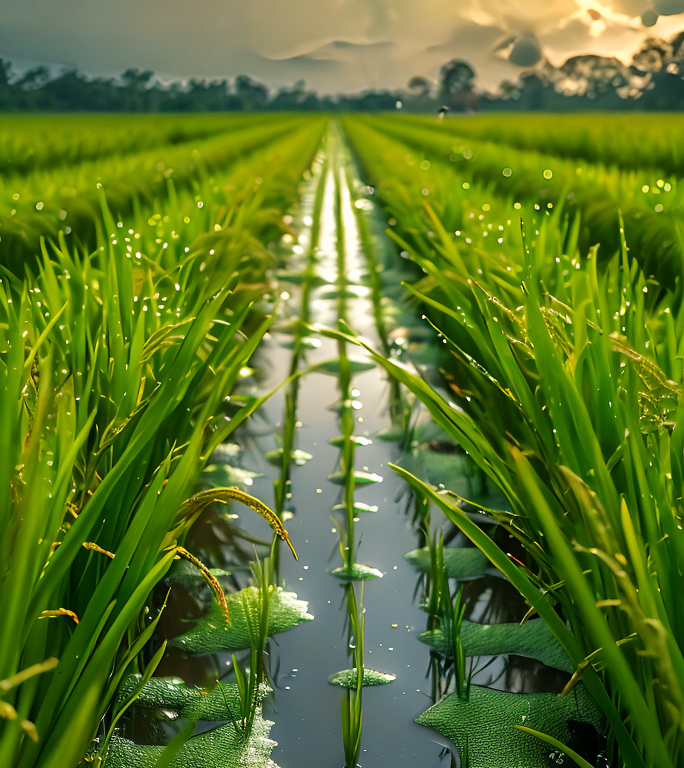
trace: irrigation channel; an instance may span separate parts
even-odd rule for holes
[[[296,562],[284,547],[276,562],[280,584],[306,602],[314,619],[269,640],[267,648],[274,694],[264,706],[264,716],[275,722],[269,737],[277,742],[270,757],[281,768],[354,765],[376,768],[419,765],[423,768],[456,765],[452,744],[437,732],[413,722],[447,689],[443,664],[418,637],[429,625],[424,603],[424,578],[403,555],[425,545],[432,525],[387,462],[414,468],[419,461],[434,483],[448,471],[448,487],[467,496],[486,492],[468,472],[467,459],[446,443],[424,413],[414,406],[360,348],[315,330],[337,328],[340,320],[377,350],[405,356],[429,377],[436,335],[402,303],[401,279],[411,279],[384,231],[386,223],[372,201],[372,190],[363,185],[342,135],[333,124],[314,163],[312,176],[303,186],[300,207],[288,220],[295,235],[286,235],[282,243],[283,267],[278,274],[277,319],[245,377],[245,385],[261,393],[277,387],[287,374],[302,373],[271,397],[239,435],[240,447],[227,448],[225,461],[251,471],[231,475],[279,513],[299,554]],[[488,574],[468,582],[468,618],[495,622],[520,620],[526,609],[505,581]],[[510,657],[509,661],[480,659],[474,681],[520,692],[557,690],[562,684],[528,660]],[[231,669],[230,654],[187,659],[178,650],[167,654],[156,674],[181,676],[188,684],[208,685]],[[200,521],[195,532],[195,551],[212,552],[213,565],[234,570],[233,549],[205,542]],[[348,688],[328,682],[331,674],[365,667],[362,688],[353,677]],[[240,523],[254,538],[264,535],[255,516],[241,515]],[[170,637],[184,630],[173,615],[162,626]],[[443,523],[450,546],[466,543]],[[247,555],[254,558],[254,545],[247,542]],[[354,743],[361,736],[356,760]]]

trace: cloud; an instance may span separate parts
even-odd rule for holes
[[[321,58],[304,55],[300,55],[287,58],[275,58],[261,57],[264,63],[264,69],[268,70],[271,64],[273,71],[282,71],[287,68],[301,72],[311,73],[312,72],[324,72],[328,73],[340,67],[340,62],[326,58]]]
[[[469,23],[454,30],[446,41],[427,47],[426,52],[446,55],[450,57],[461,57],[460,52],[467,50],[473,52],[490,51],[505,34],[505,29],[499,26],[486,26],[474,23]]]
[[[346,40],[337,39],[320,44],[300,55],[311,58],[345,62],[367,59],[387,58],[394,47],[394,43],[390,41],[382,41],[371,43],[357,42]]]
[[[635,18],[640,17],[642,14],[649,6],[648,0],[609,0],[608,6],[612,11]]]
[[[661,17],[652,29],[644,29],[639,19],[649,0],[458,0],[299,0],[153,0],[2,0],[0,56],[71,63],[92,74],[116,74],[130,67],[149,68],[168,77],[232,77],[243,72],[277,87],[303,77],[314,88],[329,92],[403,86],[413,74],[436,78],[440,67],[451,58],[470,59],[482,84],[493,88],[502,77],[516,76],[520,72],[492,52],[505,37],[535,34],[547,56],[557,63],[575,53],[597,53],[628,58],[646,36],[670,37],[684,27],[683,16]]]
[[[519,69],[493,53],[500,43],[510,36],[501,26],[483,26],[473,22],[468,22],[463,25],[454,28],[446,40],[426,47],[415,59],[418,73],[425,74],[436,81],[441,66],[452,58],[466,59],[473,67],[476,73],[478,86],[487,89],[494,89],[502,79],[515,79],[519,74]]]
[[[358,52],[371,51],[385,50],[392,47],[393,43],[390,41],[384,41],[373,43],[357,43],[344,40],[334,40],[329,44],[332,48],[348,51]]]

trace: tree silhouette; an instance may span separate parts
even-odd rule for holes
[[[16,82],[16,87],[26,90],[35,90],[44,87],[50,78],[50,73],[48,68],[42,65],[29,70]]]
[[[235,81],[235,91],[242,104],[243,110],[252,110],[262,108],[266,103],[268,99],[268,90],[266,86],[254,80],[250,77],[246,75],[239,75]]]
[[[4,110],[8,109],[12,106],[13,98],[13,92],[10,84],[11,74],[11,64],[0,58],[0,110]]]
[[[430,83],[424,76],[413,76],[408,83],[408,88],[414,97],[427,96],[430,90]]]
[[[477,96],[474,91],[475,72],[467,62],[459,59],[453,59],[441,67],[440,74],[440,96],[445,105],[457,110],[467,110],[474,109],[477,103]]]

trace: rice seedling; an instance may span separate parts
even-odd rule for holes
[[[6,247],[5,263],[20,275],[24,259],[32,259],[39,250],[39,237],[43,236],[55,239],[62,230],[70,241],[76,239],[90,247],[94,246],[100,217],[100,188],[105,187],[110,208],[120,217],[127,217],[139,210],[138,218],[146,221],[158,211],[159,201],[168,195],[173,206],[176,191],[187,188],[191,191],[202,178],[225,168],[251,153],[263,159],[265,146],[295,131],[309,133],[309,153],[315,151],[324,123],[304,125],[296,120],[265,121],[201,141],[195,146],[164,149],[161,157],[157,149],[84,163],[70,171],[68,188],[64,183],[64,170],[40,171],[20,179],[8,179],[0,192],[3,241]],[[189,209],[176,224],[176,231],[182,230],[185,217],[194,212]],[[203,199],[197,198],[188,208],[202,208]],[[294,161],[289,167],[295,171],[301,167]],[[255,177],[253,172],[248,178],[253,186]],[[213,182],[205,186],[211,189],[219,186]]]
[[[259,116],[252,114],[235,115],[217,114],[193,115],[189,114],[159,115],[78,114],[27,115],[16,113],[5,117],[0,142],[0,168],[5,176],[24,176],[37,169],[73,166],[88,160],[155,148],[166,148],[259,123]]]
[[[470,676],[466,669],[466,661],[461,638],[461,629],[465,608],[463,597],[464,582],[459,585],[455,594],[452,593],[448,575],[444,565],[444,544],[441,531],[432,540],[429,548],[431,565],[425,591],[425,605],[428,615],[427,632],[432,633],[438,632],[444,643],[440,650],[441,654],[432,654],[430,660],[433,684],[433,702],[439,701],[449,687],[452,677],[456,694],[464,699],[468,698],[470,686]]]
[[[54,245],[43,245],[36,269],[16,277],[4,267],[0,288],[0,372],[2,383],[1,553],[5,568],[0,599],[3,621],[0,629],[2,721],[0,725],[0,764],[18,766],[76,765],[85,752],[123,677],[139,667],[138,655],[153,634],[160,614],[141,620],[150,593],[178,554],[195,557],[180,545],[206,499],[192,495],[200,472],[214,450],[257,408],[264,398],[247,396],[228,415],[223,406],[271,320],[256,313],[238,289],[259,274],[237,254],[206,269],[206,279],[192,279],[203,251],[192,249],[180,260],[135,259],[106,205],[102,207],[103,245],[90,255],[69,248],[61,234]],[[288,536],[277,517],[259,502],[236,489],[222,492],[257,509],[287,542]],[[257,190],[247,191],[233,205],[232,234],[239,242],[241,229],[252,223],[240,210],[249,207]],[[307,162],[315,129],[291,144],[286,159]],[[290,168],[281,183],[296,184],[302,166]],[[251,296],[266,293],[262,264],[260,293],[252,288]],[[283,185],[280,203],[288,199]]]
[[[678,764],[683,738],[677,722],[681,692],[682,650],[677,592],[681,540],[676,503],[680,459],[672,445],[677,436],[676,384],[670,381],[658,362],[667,357],[658,341],[661,323],[675,331],[667,299],[650,311],[643,303],[647,280],[622,252],[600,273],[594,259],[577,269],[574,255],[549,258],[549,244],[542,235],[525,253],[524,282],[516,289],[503,265],[478,271],[476,254],[461,254],[444,228],[439,230],[440,241],[428,258],[416,252],[411,255],[430,277],[421,290],[411,289],[431,312],[451,355],[454,381],[451,405],[414,374],[378,354],[376,358],[423,401],[435,419],[505,493],[514,517],[497,515],[498,522],[521,541],[534,565],[521,566],[510,560],[444,493],[439,494],[403,470],[396,470],[437,505],[518,588],[550,628],[576,667],[574,682],[581,679],[602,708],[623,765]],[[553,606],[559,608],[569,627],[561,621]]]
[[[608,258],[620,247],[619,229],[623,218],[626,242],[648,276],[653,275],[661,284],[675,285],[681,272],[682,238],[679,217],[681,202],[676,179],[656,171],[650,174],[631,172],[603,166],[576,163],[531,152],[507,150],[504,166],[499,145],[468,138],[456,146],[453,138],[433,129],[422,129],[380,118],[356,119],[346,127],[362,165],[379,190],[391,189],[393,218],[408,226],[407,206],[419,210],[427,198],[442,215],[442,222],[447,231],[458,232],[466,229],[471,212],[478,223],[499,205],[496,198],[508,198],[502,207],[510,212],[504,219],[519,218],[521,206],[538,211],[556,211],[560,205],[566,213],[577,213],[577,241],[583,256],[598,244],[600,256]],[[416,233],[422,237],[433,228],[430,221],[426,219]],[[490,231],[478,233],[495,241],[504,235]],[[483,202],[468,211],[466,202],[479,197]],[[389,138],[399,140],[395,146]]]
[[[355,525],[357,517],[355,497],[355,486],[382,481],[381,476],[355,469],[355,457],[358,440],[354,439],[355,413],[352,379],[354,373],[374,365],[351,359],[347,353],[347,344],[343,339],[337,339],[337,359],[334,363],[340,397],[339,419],[340,423],[340,471],[328,476],[328,480],[343,487],[341,510],[344,514],[344,525],[338,528],[340,535],[340,549],[343,565],[333,571],[333,575],[343,580],[360,580],[382,576],[381,571],[356,562],[357,551],[355,536]],[[332,175],[334,186],[333,209],[336,237],[336,264],[337,276],[336,285],[339,290],[337,301],[337,321],[344,323],[348,317],[348,297],[345,289],[348,283],[348,270],[347,251],[351,244],[347,242],[343,210],[344,160],[341,150],[340,138],[333,133],[332,138],[334,150],[332,166]],[[322,365],[314,367],[319,371]]]
[[[264,663],[264,653],[269,630],[269,609],[273,586],[271,582],[272,559],[268,558],[253,565],[252,569],[258,595],[258,608],[256,622],[248,605],[246,596],[242,593],[243,608],[248,627],[250,652],[248,672],[242,671],[234,653],[232,654],[233,670],[235,674],[240,702],[240,716],[236,723],[247,735],[251,732],[259,701],[259,691],[266,678]]]
[[[681,116],[674,114],[632,114],[623,122],[619,134],[615,130],[615,116],[609,113],[578,114],[574,113],[560,115],[537,113],[532,121],[527,115],[508,114],[503,121],[499,115],[482,115],[462,117],[440,122],[439,129],[454,136],[470,136],[494,142],[503,146],[536,150],[548,154],[628,168],[659,169],[669,174],[681,174],[683,159],[677,138],[682,129]],[[409,124],[434,127],[437,122],[435,118],[404,115],[400,119]]]
[[[352,372],[345,341],[339,340],[337,344],[339,364],[338,383],[342,405],[340,413],[340,432],[344,439],[341,448],[340,460],[341,464],[341,477],[343,484],[343,503],[346,514],[345,536],[340,538],[340,546],[343,562],[343,572],[351,574],[356,563],[355,529],[355,519],[354,498],[356,482],[356,476],[354,464],[356,446],[352,438],[354,430],[354,414],[351,391]],[[336,230],[337,278],[339,287],[343,288],[347,281],[346,250],[345,230],[343,224],[341,186],[342,181],[339,155],[333,165],[334,181],[334,211]],[[345,294],[341,291],[337,304],[338,321],[347,320],[347,303]],[[334,147],[339,153],[339,142]],[[348,609],[353,612],[353,607]]]
[[[363,714],[364,656],[364,610],[362,605],[363,581],[361,587],[361,605],[357,604],[355,589],[352,583],[345,585],[345,598],[347,609],[348,631],[348,646],[351,651],[354,669],[356,673],[355,686],[347,686],[341,701],[341,708],[343,743],[345,759],[345,768],[356,768],[361,746]]]

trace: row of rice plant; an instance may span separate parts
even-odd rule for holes
[[[681,197],[676,178],[657,171],[622,171],[599,164],[577,163],[538,153],[507,149],[503,160],[500,145],[466,137],[455,143],[455,137],[434,128],[421,128],[392,121],[388,118],[364,118],[363,125],[397,139],[412,150],[394,164],[393,177],[401,173],[401,166],[410,162],[420,165],[426,182],[422,188],[429,191],[432,178],[451,166],[460,186],[477,183],[491,195],[508,197],[519,204],[530,203],[543,210],[562,205],[566,211],[579,213],[582,227],[579,242],[582,253],[598,243],[601,255],[611,256],[619,246],[620,215],[624,224],[628,245],[649,275],[654,274],[662,283],[671,284],[680,275],[682,262]],[[355,119],[353,130],[358,132],[362,126]],[[454,175],[448,174],[453,183]]]
[[[678,172],[668,172],[655,163],[644,169],[610,165],[601,159],[593,160],[581,158],[581,163],[541,148],[521,149],[506,147],[504,165],[501,160],[502,143],[474,134],[453,132],[447,129],[452,124],[437,121],[416,124],[397,121],[384,117],[368,118],[368,124],[411,145],[424,151],[428,159],[444,159],[456,166],[461,176],[493,183],[496,189],[521,199],[535,197],[532,201],[541,204],[549,201],[555,204],[569,195],[568,204],[588,194],[593,190],[594,194],[613,201],[625,209],[634,206],[659,213],[679,208],[682,202],[677,182]]]
[[[67,194],[89,189],[98,182],[109,185],[121,177],[130,177],[173,168],[173,174],[181,172],[204,154],[210,155],[205,164],[210,164],[211,155],[218,150],[225,152],[230,149],[230,142],[226,140],[230,135],[242,141],[250,129],[259,137],[261,131],[269,127],[273,130],[276,123],[280,126],[280,132],[302,120],[294,116],[276,120],[270,115],[253,116],[251,121],[235,119],[226,122],[220,130],[189,137],[187,141],[172,143],[161,138],[159,143],[153,142],[154,131],[150,130],[146,140],[139,144],[120,141],[120,147],[112,147],[113,151],[82,157],[68,165],[68,170],[61,166],[39,166],[26,172],[3,174],[2,191],[8,205],[12,205],[11,200],[21,200],[21,196],[33,195],[36,201],[45,201],[62,190]],[[261,135],[262,140],[268,136],[267,132]],[[14,197],[19,192],[20,198]]]
[[[65,175],[63,169],[38,171],[20,179],[9,177],[0,193],[0,234],[4,245],[15,260],[26,258],[36,251],[40,235],[54,238],[59,230],[92,248],[99,213],[98,185],[106,187],[110,207],[117,215],[128,215],[137,205],[145,207],[167,194],[168,180],[173,180],[176,189],[192,186],[205,175],[219,171],[289,132],[306,124],[300,119],[269,120],[263,118],[257,125],[238,127],[227,133],[181,146],[113,156],[79,164]]]
[[[337,529],[342,565],[333,571],[333,575],[344,583],[344,593],[347,654],[350,660],[350,667],[329,679],[345,688],[340,704],[345,768],[355,768],[360,754],[363,721],[364,651],[364,628],[363,583],[365,579],[379,577],[382,573],[357,563],[357,544],[356,521],[358,517],[355,496],[357,481],[365,473],[356,473],[355,458],[359,440],[354,434],[355,421],[352,362],[348,355],[346,342],[339,340],[337,344],[338,364],[338,388],[340,395],[339,423],[340,471],[327,479],[343,486]],[[335,225],[337,316],[339,321],[348,322],[348,263],[347,250],[350,246],[349,238],[351,234],[344,226],[344,212],[342,159],[339,133],[335,130],[329,142],[332,152],[330,182],[333,186],[333,201]],[[360,586],[360,597],[356,596]]]
[[[267,458],[280,465],[280,475],[274,484],[275,510],[282,521],[286,510],[288,500],[291,496],[291,471],[293,461],[299,464],[305,463],[312,456],[296,447],[296,433],[297,411],[299,404],[299,373],[305,360],[305,350],[312,342],[308,325],[311,320],[311,293],[317,282],[316,268],[318,261],[319,242],[321,229],[321,219],[324,197],[329,174],[329,162],[325,152],[328,140],[325,136],[321,147],[310,220],[311,224],[307,248],[303,256],[302,269],[280,271],[279,277],[287,282],[301,283],[301,293],[296,322],[294,329],[293,348],[289,371],[289,375],[292,379],[285,392],[285,404],[281,432],[279,436],[280,447]],[[286,237],[291,240],[292,236],[287,232]]]
[[[684,754],[684,731],[681,721],[684,672],[681,579],[684,569],[684,537],[681,520],[682,457],[680,413],[682,319],[668,286],[646,277],[625,246],[599,263],[595,247],[583,259],[577,250],[578,226],[570,227],[561,212],[523,211],[527,236],[519,236],[520,218],[510,207],[491,231],[503,234],[487,247],[454,231],[444,200],[422,193],[420,167],[402,165],[399,178],[390,162],[400,154],[394,143],[362,131],[349,121],[347,129],[363,169],[392,216],[390,231],[424,277],[409,289],[443,341],[446,398],[406,367],[378,353],[375,359],[423,401],[436,422],[467,451],[471,458],[508,500],[509,511],[484,511],[524,546],[527,562],[509,558],[463,510],[449,489],[440,492],[404,470],[396,470],[459,527],[518,589],[567,653],[575,671],[565,696],[584,685],[602,711],[609,740],[609,759],[622,766],[679,766]],[[396,215],[398,210],[410,212],[405,220]]]
[[[382,577],[382,572],[359,561],[359,524],[362,513],[376,512],[378,508],[357,500],[359,487],[383,481],[378,474],[356,469],[357,458],[371,442],[369,438],[356,434],[360,391],[353,384],[355,374],[373,368],[373,364],[350,355],[347,342],[338,338],[336,345],[337,359],[320,364],[319,369],[336,375],[339,400],[336,406],[340,434],[330,439],[330,443],[339,448],[338,470],[327,477],[329,481],[341,487],[341,500],[333,508],[331,517],[338,535],[341,564],[331,574],[342,583],[344,592],[343,603],[347,652],[349,667],[330,676],[327,681],[344,689],[340,703],[343,747],[346,768],[355,768],[361,751],[364,714],[363,690],[366,686],[390,683],[395,677],[365,667],[365,611],[363,600],[365,581]],[[331,285],[319,296],[334,305],[337,322],[357,324],[365,299],[360,298],[367,289],[358,284],[364,281],[368,265],[358,227],[358,209],[353,209],[354,197],[349,182],[349,157],[337,124],[329,132],[327,142],[330,170],[327,182],[330,186],[330,211],[334,224],[334,253],[328,254],[331,267]]]
[[[0,168],[5,176],[25,175],[35,170],[76,165],[88,160],[180,144],[258,123],[259,116],[252,114],[157,115],[111,114],[62,114],[44,115],[36,113],[5,115],[0,136]]]
[[[547,154],[627,168],[659,169],[668,174],[681,175],[684,164],[684,157],[679,140],[684,124],[680,115],[669,113],[633,113],[625,120],[620,120],[620,130],[616,131],[616,116],[609,113],[579,114],[553,114],[537,113],[532,120],[525,114],[508,114],[503,118],[492,114],[453,116],[440,129],[456,136],[467,136],[521,149],[535,150]],[[437,118],[405,115],[400,118],[410,124],[429,126],[436,122]]]
[[[3,619],[0,629],[0,764],[18,766],[76,765],[86,751],[124,676],[139,669],[138,655],[155,630],[160,613],[144,611],[150,592],[183,551],[184,536],[207,503],[192,493],[211,452],[259,406],[259,398],[247,397],[230,406],[225,403],[271,320],[251,310],[250,299],[267,293],[266,258],[255,266],[232,241],[243,244],[262,234],[254,220],[263,199],[251,173],[274,173],[270,206],[285,205],[318,146],[323,123],[292,141],[284,140],[277,155],[261,152],[261,166],[251,161],[248,184],[238,173],[230,206],[218,195],[208,199],[202,222],[210,239],[229,229],[221,259],[209,260],[202,236],[178,251],[137,246],[138,257],[128,241],[136,232],[127,220],[115,222],[103,197],[100,246],[90,254],[68,247],[62,235],[41,249],[35,268],[18,278],[4,267],[0,284],[0,374],[1,388],[0,546],[4,566],[0,602]],[[254,685],[244,680],[242,700],[255,707]],[[180,231],[173,206],[159,224]],[[2,266],[13,256],[3,238]],[[277,519],[266,516],[282,536]]]

